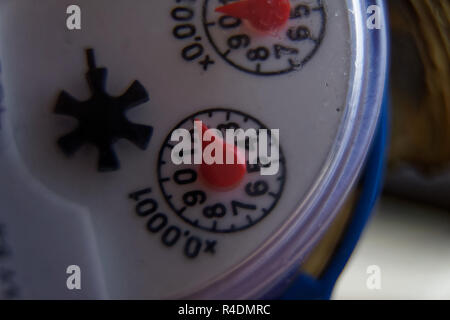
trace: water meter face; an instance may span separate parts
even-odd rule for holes
[[[2,206],[7,206],[11,215],[21,213],[37,223],[35,245],[38,249],[49,235],[68,227],[74,234],[59,234],[61,242],[71,243],[74,253],[78,245],[98,260],[94,271],[87,262],[82,272],[94,273],[104,280],[106,294],[112,298],[158,298],[193,295],[221,283],[235,270],[256,262],[248,261],[267,245],[282,240],[287,226],[307,223],[314,215],[308,211],[309,202],[326,182],[336,161],[335,155],[347,152],[338,142],[342,137],[349,114],[359,114],[358,106],[348,103],[352,88],[350,80],[355,77],[354,23],[355,1],[290,0],[286,20],[265,30],[257,20],[230,6],[240,1],[194,0],[70,1],[81,9],[81,30],[68,30],[66,26],[68,2],[54,0],[30,1],[0,1],[0,52],[4,96],[1,135],[4,150],[1,161],[11,174],[23,176],[22,189],[30,198],[34,209],[24,209],[19,201],[13,204],[2,197]],[[246,141],[241,153],[245,156],[245,173],[234,181],[231,187],[222,190],[213,184],[228,172],[221,169],[216,177],[202,173],[202,164],[174,164],[173,150],[177,142],[170,139],[177,128],[193,132],[195,120],[224,133],[228,129],[279,130],[278,156],[269,159],[279,169],[272,175],[263,175],[261,171],[267,159],[258,158],[255,164],[248,163],[250,151],[259,146],[257,141]],[[52,260],[64,269],[66,259],[52,258],[52,247],[42,245],[41,258],[36,264]],[[27,257],[22,245],[17,247],[17,261],[25,262]],[[23,284],[24,297],[35,292]],[[59,206],[45,209],[49,199]],[[78,237],[88,229],[92,231],[89,237]],[[237,10],[232,16],[219,10]],[[63,251],[62,256],[71,257],[71,250]],[[224,296],[239,296],[225,290]],[[22,275],[32,272],[20,268]]]

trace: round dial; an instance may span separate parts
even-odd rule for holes
[[[246,176],[239,184],[230,190],[215,190],[208,187],[201,175],[199,165],[191,164],[175,165],[171,160],[171,156],[174,145],[170,140],[173,130],[183,128],[193,133],[195,120],[200,120],[210,128],[215,128],[221,131],[224,137],[227,129],[252,129],[259,130],[268,128],[255,118],[242,112],[226,109],[211,109],[196,113],[180,122],[168,135],[159,153],[158,172],[159,185],[166,201],[172,210],[185,221],[195,227],[205,230],[218,233],[228,233],[246,229],[259,222],[270,213],[281,197],[285,180],[285,161],[280,148],[278,159],[272,159],[271,164],[278,162],[278,173],[274,175],[261,175],[261,162],[266,166],[271,165],[264,159],[249,163],[249,152],[256,149],[259,142],[253,139],[245,139]],[[272,143],[272,139],[266,139],[269,148]],[[239,145],[239,141],[235,140],[236,145]]]
[[[300,68],[310,60],[319,47],[324,36],[326,25],[326,16],[324,6],[321,0],[307,2],[296,0],[291,0],[291,12],[288,22],[281,28],[269,34],[257,31],[249,21],[215,11],[220,7],[237,1],[233,0],[205,0],[203,8],[203,23],[207,37],[218,54],[229,64],[245,72],[260,75],[276,75],[290,72]]]

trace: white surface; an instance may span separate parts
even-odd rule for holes
[[[421,206],[385,197],[381,202],[377,211],[356,250],[345,271],[338,282],[333,295],[334,299],[450,299],[450,212],[446,212],[429,207]],[[372,265],[378,265],[381,272],[381,290],[369,290],[366,285],[368,277],[367,268]]]
[[[4,257],[0,252],[0,274],[7,270],[12,271],[12,277],[7,278],[0,276],[0,299],[105,299],[107,295],[91,219],[86,208],[70,203],[50,192],[30,177],[19,157],[12,138],[7,134],[8,130],[4,126],[0,139],[0,163],[2,167],[0,190],[0,202],[2,206],[0,212],[0,243],[1,249],[6,248],[7,253]],[[69,265],[78,265],[82,271],[82,277],[81,290],[68,290],[66,283],[68,275],[66,271]],[[14,295],[6,293],[14,288]]]

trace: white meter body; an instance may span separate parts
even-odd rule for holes
[[[374,134],[379,116],[387,63],[385,30],[369,30],[366,25],[367,9],[374,1],[291,0],[288,19],[282,26],[264,33],[246,19],[219,12],[218,8],[234,2],[221,0],[43,1],[5,1],[0,1],[0,53],[3,91],[0,135],[1,194],[1,236],[6,248],[1,263],[14,272],[12,293],[22,298],[256,298],[264,296],[298,268],[327,229],[359,176]],[[196,119],[217,130],[233,129],[278,130],[278,157],[270,158],[279,168],[273,175],[262,175],[263,159],[245,165],[245,174],[230,188],[223,190],[206,183],[197,164],[174,164],[172,152],[178,142],[171,140],[176,129],[192,130]],[[68,290],[69,266],[81,270],[81,290]],[[248,140],[242,152],[247,154],[258,145]],[[79,19],[80,28],[68,29],[69,19]]]

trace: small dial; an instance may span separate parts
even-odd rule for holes
[[[271,33],[257,31],[249,21],[217,12],[217,8],[240,1],[238,0],[204,0],[203,13],[203,23],[207,37],[216,51],[226,62],[242,71],[258,75],[276,75],[288,73],[299,69],[311,59],[318,49],[324,36],[326,27],[326,12],[322,0],[305,1],[301,0],[291,0],[291,12],[288,22],[280,29]]]
[[[260,140],[264,140],[269,151],[273,141],[279,146],[278,141],[271,139],[270,130],[259,121],[251,116],[241,112],[228,109],[211,109],[199,112],[183,120],[170,132],[162,146],[159,154],[158,171],[159,184],[166,201],[172,210],[186,222],[195,227],[212,232],[221,233],[230,233],[246,229],[258,223],[272,211],[282,195],[286,175],[285,160],[280,146],[277,158],[270,154],[268,158],[262,160],[259,155],[257,161],[250,162],[249,154],[257,149],[261,144]],[[220,190],[213,188],[206,181],[199,164],[182,164],[176,165],[172,160],[172,151],[177,143],[170,140],[175,129],[185,129],[194,134],[194,121],[201,121],[210,128],[220,130],[225,138],[226,129],[253,129],[257,132],[261,130],[268,130],[268,139],[253,139],[245,139],[245,150],[240,149],[245,156],[245,174],[238,184],[226,190]],[[261,169],[275,164],[278,170],[271,175],[261,175]],[[235,141],[236,148],[242,144]],[[270,158],[270,162],[266,161]]]

